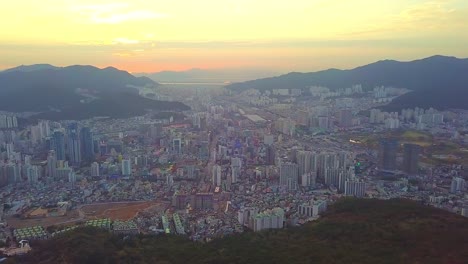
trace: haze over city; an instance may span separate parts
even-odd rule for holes
[[[378,1],[368,0],[342,1],[306,0],[282,1],[261,0],[255,1],[244,0],[168,1],[133,1],[49,0],[43,1],[23,0],[19,1],[4,1],[0,10],[0,22],[3,26],[0,38],[0,70],[24,64],[48,63],[59,66],[81,64],[102,67],[111,66],[132,72],[155,72],[163,70],[185,70],[193,68],[210,69],[243,68],[271,70],[276,72],[309,71],[331,68],[351,68],[384,59],[411,60],[430,56],[436,54],[468,57],[468,2],[461,0],[411,0]]]

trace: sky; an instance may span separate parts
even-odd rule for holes
[[[20,65],[47,63],[59,66],[82,64],[101,67],[112,66],[131,72],[155,72],[165,70],[184,70],[193,68],[212,69],[262,69],[280,72],[301,71],[312,71],[330,68],[351,68],[383,59],[412,60],[438,54],[468,58],[468,0],[248,0],[124,0],[120,1],[92,0],[0,0],[0,70]]]

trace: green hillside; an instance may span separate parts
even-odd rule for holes
[[[49,241],[33,244],[34,252],[6,263],[185,263],[325,263],[329,264],[336,263],[445,263],[449,264],[465,263],[468,258],[468,219],[445,211],[420,205],[414,202],[405,200],[374,200],[344,199],[329,208],[327,214],[319,220],[301,227],[256,233],[246,233],[220,239],[204,244],[192,242],[182,237],[172,236],[143,236],[123,239],[103,231],[92,229],[80,229]]]

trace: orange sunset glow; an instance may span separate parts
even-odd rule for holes
[[[407,60],[438,54],[447,54],[464,57],[468,56],[468,2],[461,0],[412,0],[378,1],[366,0],[344,1],[304,0],[282,1],[261,0],[255,1],[239,0],[169,1],[133,1],[49,0],[41,1],[23,0],[5,2],[0,10],[0,19],[2,26],[0,37],[0,69],[23,64],[50,63],[59,66],[75,64],[89,64],[101,67],[112,66],[132,72],[152,72],[164,70],[183,70],[193,68],[260,68],[278,71],[309,71],[331,67],[348,68],[381,59],[389,58]]]

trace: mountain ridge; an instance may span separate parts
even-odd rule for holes
[[[64,119],[84,119],[96,116],[127,117],[144,114],[147,109],[160,110],[188,110],[187,106],[176,102],[170,103],[148,99],[140,96],[138,87],[156,88],[159,84],[146,77],[136,77],[125,71],[112,67],[107,67],[102,69],[89,65],[73,65],[65,67],[57,67],[45,64],[21,66],[0,72],[0,110],[15,112],[38,112],[39,116],[46,119],[50,118],[55,120]],[[134,105],[130,106],[130,100]]]
[[[468,98],[468,59],[449,56],[435,55],[427,58],[410,61],[381,60],[373,63],[346,70],[337,70],[331,69],[315,72],[296,74],[289,73],[284,75],[238,83],[231,84],[224,87],[233,91],[243,91],[249,89],[267,90],[283,88],[307,90],[307,87],[316,85],[328,87],[332,89],[344,88],[356,84],[362,84],[364,89],[371,89],[376,86],[391,86],[401,88],[406,88],[413,91],[396,99],[387,106],[388,109],[398,110],[403,108],[424,107],[432,107],[442,110],[450,108],[457,108],[468,109],[468,105],[461,101],[460,97]],[[425,96],[425,92],[430,94],[433,96]]]
[[[148,73],[136,73],[135,76],[145,76],[150,78],[155,81],[160,82],[204,82],[219,83],[241,81],[260,78],[264,77],[273,76],[278,73],[272,71],[264,70],[235,69],[208,69],[192,68],[192,69],[180,71],[164,71]]]

